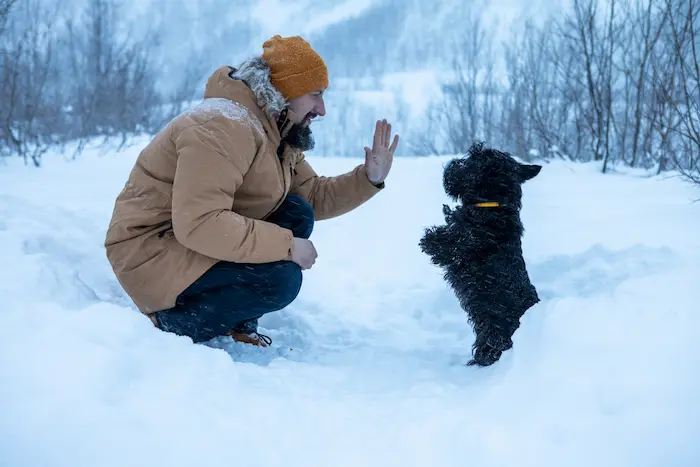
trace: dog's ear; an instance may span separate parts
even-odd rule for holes
[[[538,175],[542,168],[542,165],[536,165],[520,164],[519,170],[520,174],[521,182],[524,182],[533,178]]]

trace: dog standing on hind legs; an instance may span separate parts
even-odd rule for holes
[[[467,156],[451,160],[444,169],[443,182],[446,194],[459,204],[455,210],[443,204],[445,224],[427,229],[419,243],[421,250],[431,257],[432,263],[445,269],[445,279],[454,291],[476,335],[472,349],[473,357],[469,365],[488,366],[498,361],[502,353],[512,347],[512,337],[520,324],[520,319],[528,309],[540,301],[537,292],[530,280],[522,254],[521,240],[524,230],[520,217],[522,202],[522,184],[536,176],[542,167],[538,165],[520,164],[507,153],[484,147],[484,142],[476,142],[469,150]]]

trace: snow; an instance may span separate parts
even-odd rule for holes
[[[243,105],[224,98],[206,98],[201,100],[198,104],[183,113],[193,116],[201,116],[204,118],[212,118],[216,116],[223,116],[233,121],[241,120],[250,116],[248,109]]]
[[[121,154],[103,154],[95,148],[73,163],[52,155],[41,170],[9,163],[0,170],[0,254],[6,267],[0,269],[0,464],[4,466],[80,467],[225,465],[243,462],[269,466],[405,466],[409,465],[472,466],[700,466],[700,314],[700,202],[700,191],[675,177],[630,173],[599,174],[599,165],[551,162],[523,190],[524,252],[530,274],[543,300],[525,315],[511,350],[492,368],[465,367],[474,335],[440,272],[416,246],[424,228],[442,220],[441,170],[447,158],[397,159],[384,191],[359,209],[337,219],[317,223],[312,238],[320,255],[314,267],[305,273],[301,295],[287,310],[261,318],[262,330],[273,338],[273,349],[255,349],[221,339],[204,346],[158,330],[132,307],[112,275],[101,246],[114,201],[144,140],[139,140]],[[330,175],[353,169],[359,159],[308,157],[319,173]]]
[[[251,114],[248,108],[242,104],[223,98],[206,98],[184,112],[182,112],[186,115],[208,119],[222,116],[234,122],[241,121],[247,122],[262,138],[265,133],[260,122],[255,116]]]

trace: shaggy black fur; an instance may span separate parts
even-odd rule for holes
[[[467,156],[451,160],[444,169],[443,183],[447,195],[461,204],[454,210],[443,204],[446,225],[428,228],[419,243],[422,251],[430,256],[432,263],[445,269],[445,279],[453,289],[475,332],[476,338],[473,348],[473,359],[468,363],[486,366],[495,363],[503,352],[512,347],[512,337],[520,324],[520,319],[528,309],[539,301],[535,287],[531,284],[522,254],[521,239],[524,229],[519,216],[522,196],[521,184],[537,175],[542,166],[520,164],[506,153],[485,147],[481,141],[471,147]],[[476,207],[476,202],[500,202],[500,207]]]

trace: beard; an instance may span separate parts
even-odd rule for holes
[[[314,138],[311,130],[309,126],[305,126],[303,122],[307,120],[311,114],[308,114],[302,122],[302,123],[294,123],[287,134],[282,140],[285,143],[292,147],[304,151],[308,151],[314,148],[315,144]]]

